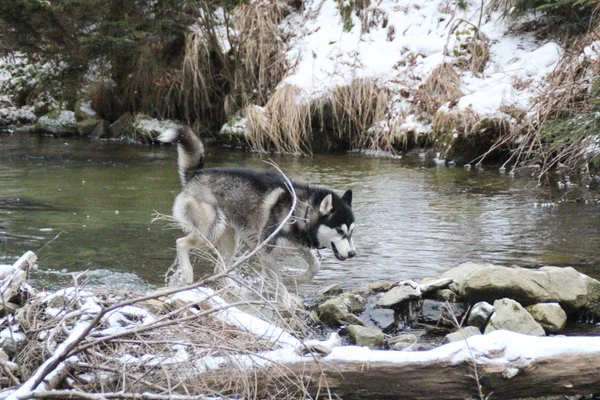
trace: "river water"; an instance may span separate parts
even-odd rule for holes
[[[212,147],[207,150],[206,166],[235,166],[267,169],[266,159],[272,159],[292,178],[330,187],[341,192],[352,188],[356,223],[354,238],[358,256],[344,262],[337,261],[331,253],[323,252],[324,268],[304,291],[337,282],[347,289],[375,282],[432,277],[465,261],[491,262],[506,265],[536,266],[545,265],[571,266],[600,279],[600,208],[592,193],[537,188],[534,180],[509,178],[492,168],[486,171],[468,171],[462,168],[433,167],[397,158],[378,158],[365,155],[266,156]],[[32,273],[32,281],[37,287],[55,288],[72,282],[72,273],[87,271],[87,284],[144,291],[164,284],[164,274],[175,258],[174,242],[180,233],[163,222],[151,222],[154,212],[169,214],[173,200],[180,189],[176,168],[175,147],[137,145],[35,136],[24,134],[0,135],[0,264],[10,264],[27,250],[39,251],[38,268]],[[208,273],[209,266],[201,264],[195,273]],[[564,199],[584,199],[577,203]]]

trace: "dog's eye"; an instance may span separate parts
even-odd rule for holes
[[[343,233],[345,232],[341,229],[336,229],[337,233],[341,235],[345,234]]]

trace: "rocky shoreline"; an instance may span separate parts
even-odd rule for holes
[[[568,321],[585,324],[589,333],[600,333],[600,327],[597,323],[600,319],[600,282],[576,271],[572,268],[546,267],[535,269],[487,264],[465,263],[446,272],[437,278],[426,279],[422,282],[404,281],[393,283],[384,283],[342,293],[337,286],[328,287],[320,293],[318,303],[312,307],[312,318],[330,329],[339,330],[349,343],[371,347],[395,350],[428,350],[440,344],[461,340],[473,335],[481,335],[502,329],[535,336],[570,334]]]

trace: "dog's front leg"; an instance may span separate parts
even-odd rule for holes
[[[188,284],[193,283],[193,268],[190,261],[189,254],[189,250],[201,247],[205,241],[202,237],[191,234],[187,236],[176,240],[176,244],[179,263],[181,271],[181,276],[184,284]]]
[[[304,259],[308,264],[307,270],[301,275],[295,278],[296,282],[299,284],[304,284],[310,282],[318,272],[321,267],[321,263],[312,250],[307,248],[301,248],[297,249]]]

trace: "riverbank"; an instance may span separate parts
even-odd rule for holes
[[[484,161],[500,162],[508,173],[527,174],[534,168],[543,180],[555,181],[549,170],[559,170],[561,182],[566,175],[586,186],[591,181],[600,151],[598,146],[595,79],[599,59],[593,14],[588,7],[575,10],[571,4],[535,9],[520,3],[495,2],[410,1],[400,5],[389,1],[340,3],[330,0],[319,2],[271,2],[203,9],[200,15],[181,15],[190,26],[160,39],[151,49],[138,42],[139,52],[118,60],[93,57],[75,79],[61,82],[61,76],[73,73],[68,64],[17,52],[1,60],[0,81],[5,93],[0,111],[0,125],[37,123],[37,131],[149,142],[173,120],[192,124],[202,133],[212,132],[219,140],[230,145],[244,144],[256,150],[298,153],[366,149],[386,150],[401,153],[415,147],[432,147],[441,163],[474,164]],[[93,29],[79,32],[87,38],[105,34]],[[164,16],[158,12],[142,18],[158,19]],[[86,18],[75,11],[71,18]]]

